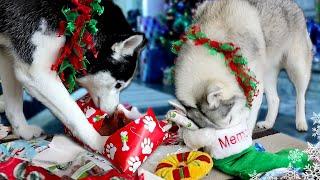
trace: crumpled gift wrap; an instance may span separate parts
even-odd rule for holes
[[[32,140],[28,141],[24,140],[18,140],[0,144],[0,155],[14,157],[22,158],[23,159],[30,160],[34,157],[39,153],[47,149],[50,142],[45,140],[41,138],[39,138]]]
[[[107,171],[113,170],[110,163],[106,161],[106,160],[95,154],[89,153],[90,152],[85,152],[80,155],[74,160],[70,162],[61,164],[54,165],[47,168],[49,171],[65,179],[69,178],[74,179],[80,179],[103,176],[109,172]]]
[[[146,172],[140,173],[135,176],[134,177],[121,172],[112,166],[110,162],[100,155],[89,152],[74,142],[70,139],[64,136],[55,136],[49,145],[49,148],[36,155],[32,160],[33,165],[41,167],[47,170],[53,174],[64,180],[77,179],[85,180],[112,179],[124,179],[126,180],[141,179],[152,176]]]
[[[50,143],[48,148],[41,152],[36,155],[32,160],[33,164],[44,168],[48,170],[52,173],[64,179],[81,179],[96,176],[100,176],[104,175],[109,171],[113,169],[110,163],[103,157],[93,153],[87,151],[83,148],[74,142],[70,139],[64,136],[55,136]]]
[[[52,180],[57,180],[61,179],[57,176],[40,167],[34,166],[32,165],[28,162],[24,160],[12,157],[7,158],[1,160],[3,161],[0,161],[0,179],[16,180],[17,179],[32,179],[47,180],[45,179]]]
[[[97,130],[101,129],[102,125],[103,125],[104,119],[108,119],[109,117],[109,115],[105,112],[96,107],[91,97],[87,94],[82,98],[77,101],[77,103],[80,108],[84,113],[89,122],[93,125],[93,127]]]
[[[142,116],[138,109],[129,105],[118,105],[117,109],[113,115],[109,115],[109,114],[96,107],[92,99],[89,94],[76,101],[76,102],[85,115],[88,121],[95,129],[100,135],[105,136],[109,136],[116,132],[119,129],[125,126],[133,121],[138,118]],[[69,129],[65,127],[65,133],[69,136],[76,142],[87,149],[95,151],[92,149],[77,138],[73,134]]]
[[[117,109],[113,115],[109,115],[109,114],[96,107],[92,99],[89,95],[85,95],[85,96],[77,101],[77,103],[80,108],[84,113],[90,124],[94,125],[93,126],[101,135],[106,136],[112,135],[114,133],[119,129],[123,127],[131,122],[136,119],[137,119],[143,115],[138,111],[137,107],[133,107],[129,105],[118,105]]]
[[[161,144],[165,138],[165,131],[157,120],[154,113],[152,109],[149,109],[145,115],[130,123],[124,127],[120,129],[108,138],[105,147],[104,155],[113,165],[124,173],[129,175],[133,175],[137,170],[157,148]]]

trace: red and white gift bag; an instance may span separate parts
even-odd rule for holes
[[[104,156],[117,168],[126,174],[133,175],[141,165],[157,148],[164,140],[165,133],[156,118],[154,113],[152,109],[149,109],[145,115],[138,119],[130,123],[117,131],[112,135],[108,139],[106,143],[105,148]]]

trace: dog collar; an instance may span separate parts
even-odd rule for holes
[[[93,37],[98,31],[97,25],[98,21],[92,18],[97,15],[101,16],[104,12],[104,7],[100,5],[101,0],[72,0],[73,8],[66,7],[62,8],[62,13],[66,19],[61,21],[59,24],[58,33],[59,37],[63,35],[66,36],[66,41],[64,46],[60,50],[58,57],[56,61],[52,66],[51,70],[57,71],[58,74],[70,93],[74,91],[77,85],[76,80],[77,75],[86,75],[87,72],[86,69],[87,64],[89,63],[85,55],[88,51],[92,53],[96,59],[98,54],[94,44]]]
[[[236,46],[232,43],[222,43],[209,39],[206,34],[202,33],[199,25],[193,25],[181,38],[181,39],[173,43],[172,52],[176,54],[181,50],[183,44],[184,44],[189,40],[193,42],[195,46],[203,46],[208,49],[210,54],[214,56],[218,55],[222,56],[225,61],[226,66],[228,67],[232,74],[234,74],[237,81],[239,85],[242,89],[246,98],[248,107],[251,108],[254,99],[259,93],[257,86],[258,82],[254,73],[247,66],[248,62],[246,58],[240,53],[240,48]]]

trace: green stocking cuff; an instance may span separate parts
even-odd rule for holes
[[[308,155],[304,152],[296,149],[286,149],[275,153],[261,152],[257,151],[253,146],[240,153],[221,160],[214,160],[214,164],[216,168],[229,175],[240,177],[243,179],[250,179],[250,174],[257,173],[267,172],[279,168],[285,168],[291,166],[295,168],[300,168],[302,169],[310,163],[308,159]],[[299,154],[299,158],[293,158],[289,155],[294,151]]]

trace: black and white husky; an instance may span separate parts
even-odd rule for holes
[[[22,92],[24,88],[33,96],[44,104],[81,140],[95,150],[101,150],[106,139],[98,134],[87,121],[85,116],[70,95],[57,75],[58,74],[50,69],[57,57],[59,49],[64,45],[67,37],[57,37],[57,31],[58,23],[64,18],[61,12],[61,8],[72,5],[69,0],[0,0],[0,75],[2,80],[3,94],[6,114],[16,134],[25,139],[29,139],[40,136],[42,131],[39,127],[28,125],[22,110]],[[119,92],[129,84],[136,68],[137,60],[140,51],[146,43],[143,34],[133,33],[119,7],[108,0],[103,0],[102,3],[105,9],[105,13],[101,17],[97,17],[99,32],[94,38],[97,49],[99,52],[98,59],[89,58],[88,75],[83,77],[76,77],[79,84],[88,90],[97,106],[110,113],[114,111],[119,102]],[[93,56],[87,53],[87,57]]]

